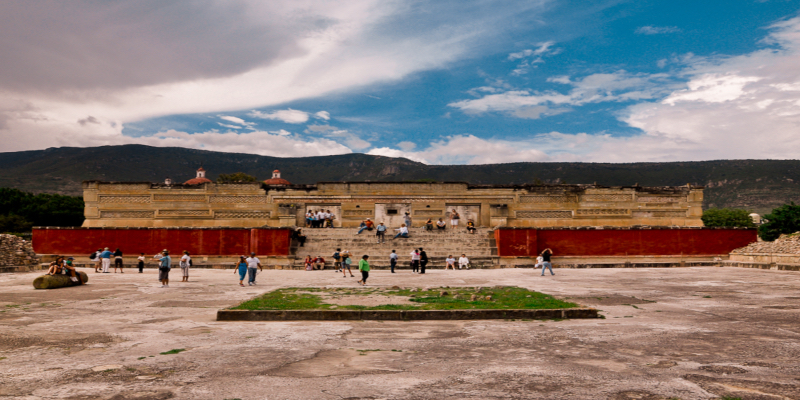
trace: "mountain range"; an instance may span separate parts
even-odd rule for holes
[[[212,181],[220,174],[243,172],[262,180],[270,178],[273,170],[279,169],[284,179],[299,184],[333,181],[408,181],[431,180],[443,182],[467,182],[475,184],[572,183],[594,183],[610,186],[675,186],[688,184],[706,186],[704,207],[725,207],[745,209],[763,214],[784,203],[800,199],[800,160],[724,160],[689,162],[613,163],[541,162],[474,165],[428,165],[402,158],[394,158],[355,153],[342,155],[296,158],[283,158],[245,154],[227,153],[183,148],[153,147],[141,145],[122,145],[83,148],[63,147],[40,150],[0,153],[0,187],[15,188],[35,193],[82,194],[81,182],[86,180],[163,182],[167,178],[180,182],[193,178],[198,167],[203,167]]]

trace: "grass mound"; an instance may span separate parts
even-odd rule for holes
[[[552,296],[518,287],[494,287],[486,288],[463,287],[459,288],[432,288],[425,290],[407,288],[399,289],[375,288],[362,289],[356,288],[286,288],[267,293],[231,308],[235,310],[443,310],[466,309],[557,309],[578,307],[577,304],[556,299]],[[381,304],[396,300],[398,304],[360,305],[346,304],[348,305],[335,304],[343,299],[352,299],[352,296],[369,296],[381,299]],[[375,297],[383,296],[388,298]]]

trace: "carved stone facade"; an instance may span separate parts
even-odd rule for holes
[[[454,209],[461,215],[463,228],[468,218],[473,218],[478,226],[546,227],[567,226],[630,226],[634,225],[669,226],[701,226],[703,187],[606,187],[595,185],[473,185],[465,183],[443,183],[339,182],[310,185],[265,185],[261,183],[178,185],[84,181],[85,227],[191,227],[212,226],[223,227],[304,226],[306,211],[331,210],[336,216],[334,226],[355,227],[366,217],[393,227],[401,224],[406,211],[412,216],[413,226],[422,226],[427,218],[447,220]]]

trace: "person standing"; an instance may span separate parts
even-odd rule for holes
[[[333,228],[333,222],[335,218],[335,215],[330,211],[332,210],[327,210],[326,215],[326,224],[328,228]]]
[[[119,248],[117,248],[114,253],[114,261],[115,269],[114,273],[118,272],[117,271],[117,268],[119,268],[121,273],[124,273],[123,266],[123,254]]]
[[[459,263],[459,270],[463,268],[462,267],[466,269],[469,269],[469,260],[466,256],[465,254],[462,254],[458,261]]]
[[[180,267],[182,271],[182,282],[188,282],[189,276],[189,269],[191,265],[191,259],[190,255],[188,251],[184,250],[183,255],[180,260]]]
[[[551,262],[551,257],[553,253],[553,251],[549,248],[547,248],[542,251],[541,256],[543,260],[542,265],[542,272],[541,276],[545,276],[545,270],[549,268],[552,277],[552,275],[554,275]]]
[[[405,212],[404,217],[404,222],[406,227],[410,229],[412,226],[412,217],[411,217],[409,212]]]
[[[383,222],[380,222],[378,226],[376,227],[376,231],[377,243],[380,244],[385,242],[385,237],[386,229],[387,229]]]
[[[411,261],[412,273],[417,273],[419,270],[420,258],[420,254],[418,249],[415,249],[410,253],[411,257]]]
[[[446,265],[445,269],[446,271],[449,267],[450,268],[453,270],[455,270],[455,265],[456,259],[451,255],[449,255],[446,259]]]
[[[306,236],[302,234],[302,230],[301,228],[297,228],[292,234],[292,238],[298,241],[299,245],[298,247],[303,247],[306,240]]]
[[[454,208],[450,216],[451,220],[451,225],[453,229],[457,228],[459,224],[460,216],[457,211]]]
[[[395,268],[397,263],[398,257],[395,250],[392,250],[389,257],[390,259],[390,263],[391,273],[395,273]]]
[[[337,248],[335,252],[336,253],[333,253],[332,257],[334,260],[334,266],[335,272],[340,272],[341,268],[341,253],[340,255],[341,249]]]
[[[140,253],[140,255],[137,259],[138,261],[138,265],[139,273],[143,273],[145,258],[144,253]]]
[[[255,252],[251,252],[250,257],[245,260],[248,264],[248,272],[249,278],[248,285],[256,285],[256,275],[261,265],[260,260],[256,256]]]
[[[109,268],[111,263],[111,259],[112,253],[107,246],[102,253],[101,252],[100,256],[102,263],[102,269],[103,273],[109,273]]]
[[[243,281],[244,281],[246,274],[247,276],[248,265],[245,256],[240,256],[239,261],[235,270],[234,273],[238,272],[239,276],[240,283],[240,287],[244,287]]]
[[[92,255],[90,255],[90,260],[95,263],[94,264],[95,268],[95,273],[99,273],[102,267],[100,254],[101,254],[103,250],[99,248],[96,252],[92,253]]]
[[[428,259],[427,253],[425,252],[423,248],[420,248],[420,274],[425,274],[426,269],[426,265],[427,265],[429,260]]]
[[[362,286],[365,286],[366,284],[367,279],[369,275],[370,268],[367,260],[368,260],[369,256],[367,255],[363,255],[361,260],[359,262],[359,271],[361,272],[362,278],[362,279],[358,281]]]
[[[159,273],[159,279],[162,284],[162,288],[168,288],[169,278],[169,274],[171,267],[171,259],[169,255],[169,251],[165,250],[162,252],[162,256],[160,260]]]
[[[342,267],[343,277],[347,278],[347,272],[351,273],[350,274],[350,277],[354,277],[351,270],[351,266],[352,258],[351,254],[348,250],[344,250],[341,255],[342,257]],[[346,269],[347,271],[344,270]]]

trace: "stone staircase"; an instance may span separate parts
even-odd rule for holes
[[[388,230],[385,243],[379,245],[374,231],[365,231],[360,235],[356,235],[357,229],[343,228],[303,229],[307,239],[303,247],[292,246],[292,253],[295,258],[292,263],[292,268],[302,269],[304,260],[307,255],[314,257],[321,255],[326,261],[326,269],[332,268],[333,262],[332,254],[339,248],[349,250],[353,257],[353,268],[363,254],[368,254],[371,268],[378,269],[390,269],[389,254],[394,248],[399,256],[397,268],[410,270],[410,254],[413,249],[423,247],[430,258],[427,268],[441,269],[445,268],[445,260],[448,255],[452,255],[457,259],[463,252],[470,260],[472,268],[499,268],[496,244],[491,229],[481,228],[474,234],[467,233],[465,229],[427,232],[419,228],[412,228],[408,239],[401,238],[390,240],[394,235]]]

